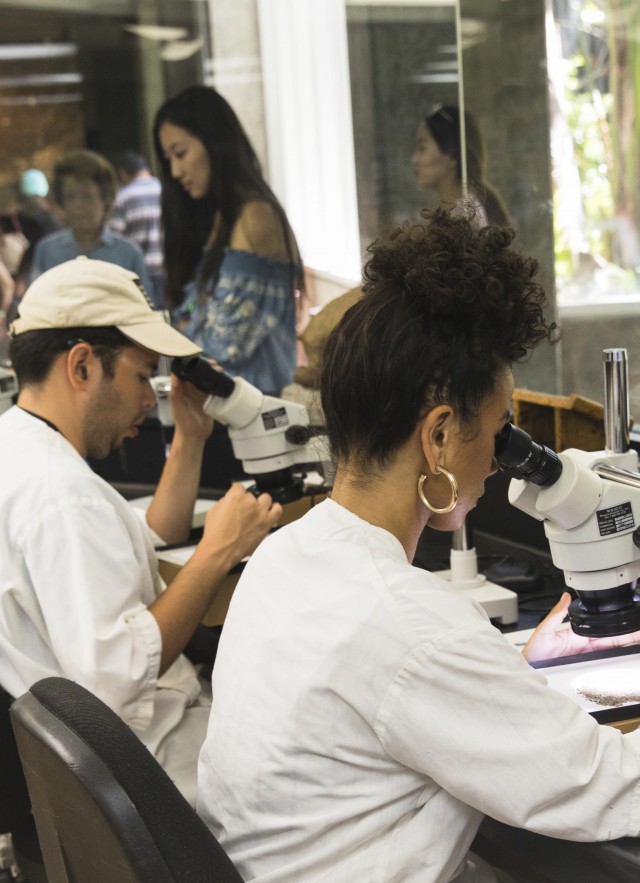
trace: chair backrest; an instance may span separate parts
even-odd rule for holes
[[[124,722],[100,700],[84,688],[64,678],[52,677],[37,682],[11,705],[11,717],[22,762],[50,883],[134,883],[243,883],[241,878],[223,849],[142,742]]]
[[[14,828],[22,824],[30,814],[30,801],[26,783],[20,761],[14,734],[12,729],[9,710],[13,697],[0,686],[0,780],[2,784],[0,791],[0,833],[12,832]]]
[[[42,856],[31,808],[29,795],[10,718],[10,706],[15,699],[0,686],[0,833],[12,835],[12,860],[17,863],[23,876],[31,883],[47,883]]]

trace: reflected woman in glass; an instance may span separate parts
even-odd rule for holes
[[[214,89],[195,85],[167,101],[157,112],[154,127],[154,140],[163,180],[162,210],[168,301],[179,328],[231,374],[241,376],[266,393],[278,394],[282,387],[291,382],[296,363],[296,292],[302,289],[302,266],[297,243],[284,211],[263,177],[256,154],[233,109]]]
[[[466,200],[463,188],[460,112],[457,106],[437,104],[419,123],[416,134],[415,150],[410,161],[418,189],[432,189],[436,194],[441,206],[458,213],[471,206],[473,210],[475,222],[478,226],[484,226],[488,223],[511,226],[512,221],[500,195],[485,179],[486,153],[484,140],[477,119],[467,110],[464,114],[468,192]]]

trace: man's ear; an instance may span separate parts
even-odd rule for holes
[[[423,454],[428,464],[430,471],[435,474],[436,468],[442,464],[444,450],[450,442],[453,430],[454,414],[452,407],[446,403],[436,407],[429,412],[423,420],[420,435]]]
[[[78,390],[85,389],[91,372],[92,364],[94,360],[93,353],[91,346],[84,342],[79,342],[73,346],[67,355],[67,377],[73,388]]]

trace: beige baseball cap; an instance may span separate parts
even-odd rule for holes
[[[18,316],[8,329],[12,337],[29,331],[73,327],[102,327],[115,326],[134,343],[160,355],[184,357],[199,354],[202,349],[171,326],[162,312],[154,309],[137,275],[133,272],[114,264],[81,256],[56,266],[37,277],[27,290],[20,302]]]

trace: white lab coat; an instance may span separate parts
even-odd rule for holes
[[[181,771],[190,765],[189,782],[176,781],[193,801],[195,794],[195,763],[206,727],[209,700],[202,698],[199,680],[191,663],[182,655],[160,679],[161,635],[156,621],[146,608],[163,588],[157,572],[157,561],[150,532],[144,520],[117,491],[92,471],[74,447],[58,432],[16,406],[0,416],[0,684],[15,697],[41,678],[58,674],[84,685],[119,714],[172,773],[173,754]]]
[[[483,814],[545,834],[584,841],[637,835],[640,828],[640,732],[627,735],[600,725],[568,698],[548,687],[543,674],[534,670],[490,623],[483,610],[436,576],[408,565],[402,546],[393,535],[362,520],[330,499],[267,539],[251,557],[232,600],[214,670],[212,716],[199,764],[197,806],[247,881],[290,883],[365,881],[369,883],[444,883],[459,875],[473,880],[465,859]]]

